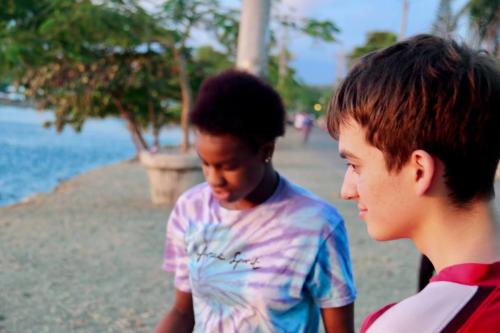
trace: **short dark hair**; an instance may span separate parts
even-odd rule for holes
[[[500,76],[498,62],[483,52],[476,51],[452,41],[429,35],[419,35],[366,56],[357,63],[340,86],[330,104],[328,118],[328,126],[331,136],[338,138],[340,125],[351,117],[366,130],[366,138],[368,142],[383,152],[388,170],[400,170],[414,150],[422,149],[441,160],[445,166],[445,181],[448,187],[451,201],[459,207],[477,199],[490,199],[494,197],[494,179],[500,153],[500,127],[499,118]]]
[[[256,150],[263,144],[274,140],[285,133],[285,110],[281,99],[277,92],[268,84],[259,78],[246,72],[232,69],[206,79],[201,86],[196,102],[190,116],[190,123],[200,130],[214,135],[230,134],[236,136],[252,146]]]

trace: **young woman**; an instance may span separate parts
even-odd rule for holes
[[[353,303],[355,295],[346,234],[342,218],[331,205],[289,181],[274,169],[272,159],[276,139],[285,133],[285,113],[280,97],[268,84],[247,73],[231,70],[206,80],[202,86],[190,120],[196,129],[196,149],[201,160],[206,181],[183,194],[171,213],[167,228],[164,269],[174,273],[176,293],[174,305],[157,327],[156,332],[318,332],[321,314],[327,332],[353,332]]]

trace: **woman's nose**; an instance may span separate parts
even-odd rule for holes
[[[217,168],[213,167],[206,167],[205,176],[207,182],[210,187],[219,187],[225,184],[224,179],[224,178],[221,173]]]

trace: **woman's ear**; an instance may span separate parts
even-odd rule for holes
[[[261,146],[260,151],[261,157],[264,162],[268,163],[271,161],[275,148],[275,141],[270,141]]]
[[[413,179],[414,182],[416,195],[422,196],[430,191],[435,177],[437,167],[435,157],[423,150],[415,150],[411,155],[410,160]]]

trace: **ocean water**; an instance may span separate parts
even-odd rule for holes
[[[53,119],[53,112],[40,112],[30,108],[14,106],[0,106],[0,207],[19,202],[37,193],[51,191],[61,182],[91,169],[134,157],[135,150],[125,125],[120,119],[88,120],[82,130],[79,134],[69,126],[59,135],[53,128],[46,129],[41,126],[45,121]],[[180,142],[180,132],[178,128],[171,128],[161,134],[160,140],[162,144],[174,144]]]

